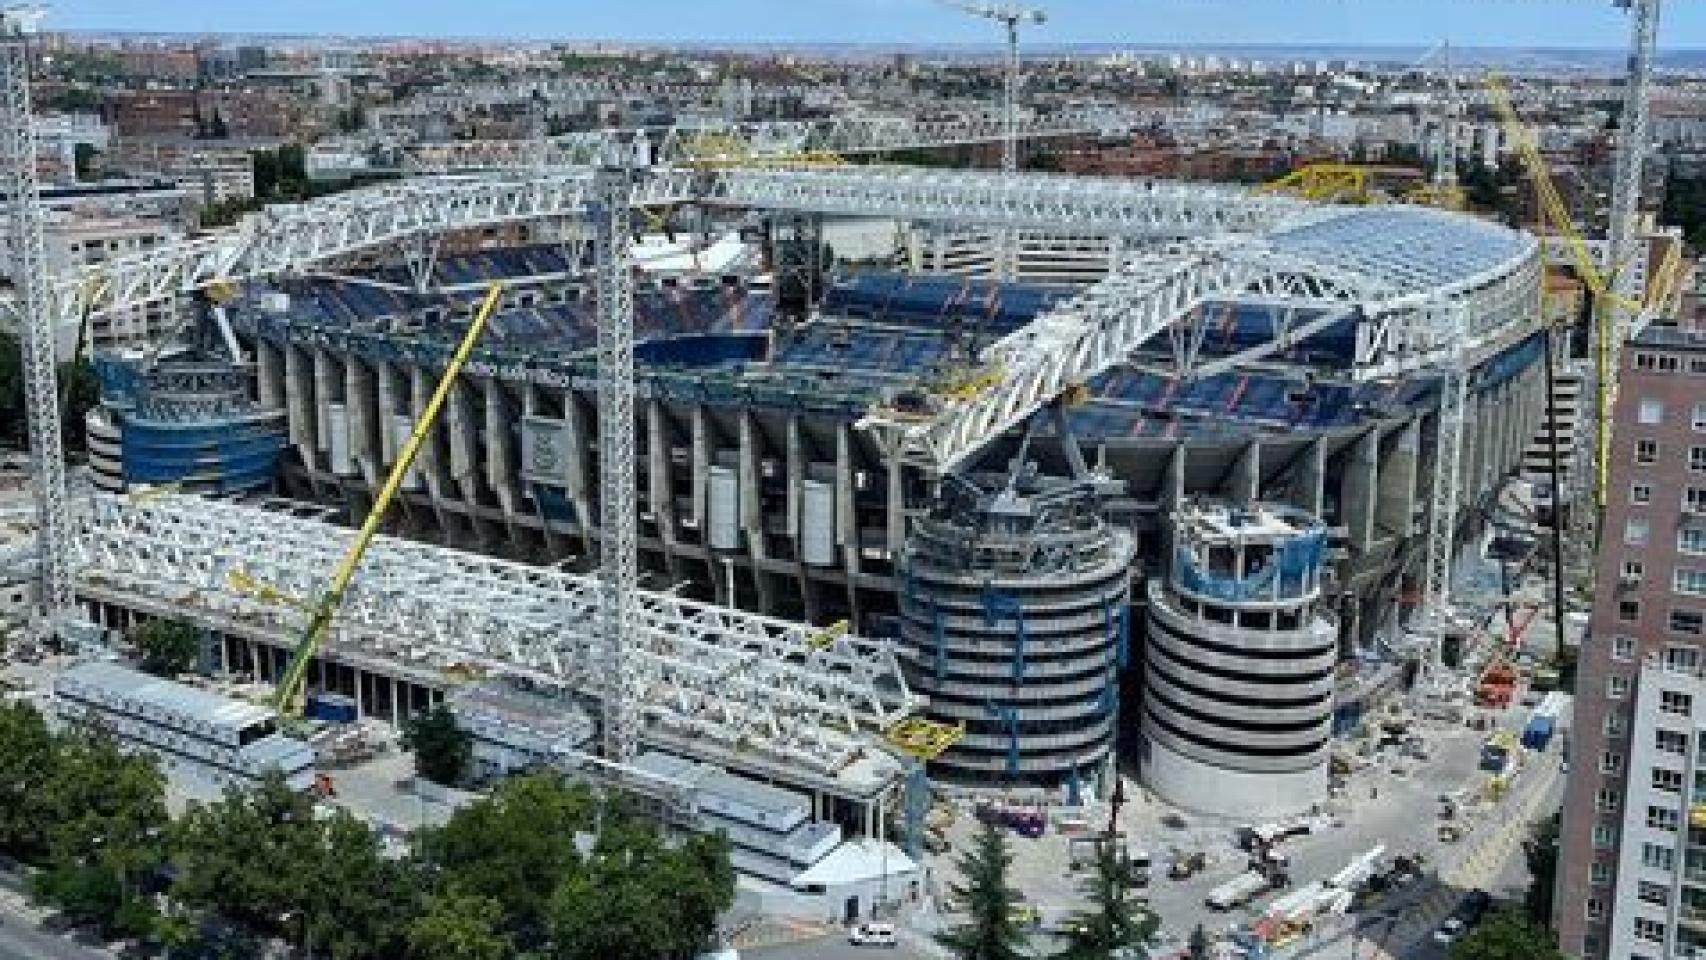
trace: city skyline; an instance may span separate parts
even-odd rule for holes
[[[288,34],[727,44],[986,44],[998,38],[993,26],[929,0],[816,0],[808,5],[775,0],[724,0],[719,4],[688,3],[683,0],[640,0],[641,16],[630,6],[574,4],[584,9],[547,10],[535,0],[491,0],[478,6],[435,0],[407,3],[385,0],[354,4],[306,0],[285,7],[154,0],[67,0],[54,6],[44,28],[92,31]],[[1619,48],[1626,42],[1624,13],[1599,0],[1417,3],[1412,0],[1290,0],[1282,5],[1268,0],[1058,0],[1045,5],[1051,21],[1026,31],[1027,42],[1039,46],[1086,43],[1154,45],[1424,45],[1446,38],[1461,45],[1548,48]],[[1706,6],[1673,7],[1665,11],[1663,47],[1677,49],[1706,46]],[[1472,35],[1462,30],[1472,11],[1476,29]]]

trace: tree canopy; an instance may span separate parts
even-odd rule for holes
[[[1012,857],[1004,830],[993,823],[984,823],[975,839],[973,847],[962,856],[958,865],[963,882],[950,888],[956,899],[965,905],[969,917],[962,925],[938,935],[938,941],[962,960],[1018,960],[1024,956],[1026,937],[1014,915],[1014,908],[1019,902],[1018,892],[1009,885],[1008,878]]]
[[[130,639],[141,655],[140,667],[144,671],[158,676],[169,677],[188,672],[194,668],[199,655],[201,640],[199,630],[185,621],[156,619],[135,626],[130,633]]]
[[[1501,910],[1491,915],[1451,947],[1450,960],[1565,960],[1550,929],[1536,925],[1518,911]]]
[[[424,831],[403,852],[387,851],[374,830],[341,808],[324,808],[274,774],[246,787],[230,787],[218,801],[192,804],[174,824],[164,805],[164,778],[150,756],[122,751],[117,742],[96,728],[52,732],[30,706],[0,705],[0,852],[38,867],[31,891],[73,921],[110,936],[138,936],[170,948],[190,946],[213,930],[247,957],[272,937],[295,943],[305,955],[339,960],[496,960],[524,955],[532,960],[644,960],[695,955],[715,940],[718,918],[733,903],[735,878],[725,837],[700,835],[666,839],[655,825],[622,805],[547,773],[513,779],[453,814],[444,826]]]
[[[405,727],[402,742],[403,747],[413,753],[416,775],[438,784],[455,785],[463,781],[470,773],[472,762],[472,739],[470,734],[459,726],[452,711],[442,703],[410,720]]]
[[[1131,956],[1133,951],[1146,951],[1149,942],[1159,929],[1161,921],[1135,898],[1131,868],[1121,857],[1114,843],[1103,843],[1098,848],[1093,872],[1080,884],[1090,905],[1069,918],[1062,939],[1065,946],[1054,955],[1054,960],[1110,960],[1116,956]]]

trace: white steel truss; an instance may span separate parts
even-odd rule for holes
[[[633,596],[637,580],[637,547],[634,430],[634,307],[629,204],[633,175],[626,167],[601,170],[595,184],[595,198],[589,209],[595,257],[595,291],[597,299],[597,356],[599,425],[600,521],[599,623],[610,692],[601,702],[605,758],[628,763],[637,753],[640,721],[637,715],[639,678],[634,666]]]
[[[1366,378],[1384,377],[1415,369],[1462,369],[1536,329],[1532,307],[1539,248],[1531,245],[1524,266],[1482,284],[1414,293],[1385,279],[1333,268],[1247,240],[1204,241],[1166,253],[1137,256],[1102,282],[988,347],[981,360],[1001,371],[1001,380],[973,398],[943,401],[934,411],[876,409],[862,423],[884,437],[891,452],[940,473],[957,469],[992,439],[1022,422],[1043,405],[1115,367],[1161,332],[1205,321],[1209,304],[1231,302],[1362,311],[1366,318],[1357,342],[1356,372]],[[1473,325],[1461,319],[1466,312],[1474,317]]]
[[[553,166],[582,166],[626,160],[670,164],[808,155],[853,155],[1003,141],[1007,135],[1003,114],[980,114],[944,120],[924,120],[908,117],[845,117],[807,121],[770,121],[705,123],[654,129],[630,128],[576,132],[548,138],[545,159]],[[394,164],[409,173],[440,173],[524,168],[533,165],[536,147],[532,140],[515,139],[413,143],[398,149]],[[1025,140],[1080,135],[1110,135],[1127,132],[1157,119],[1149,115],[1108,108],[1087,108],[1026,117],[1014,121],[1014,136]],[[374,145],[366,149],[384,154],[384,146]]]
[[[0,12],[0,172],[9,208],[9,229],[20,326],[26,414],[40,539],[50,547],[40,552],[42,608],[51,626],[73,611],[72,579],[62,550],[51,548],[69,537],[55,339],[61,323],[53,305],[43,245],[43,219],[37,175],[35,131],[31,104],[30,77],[31,59],[27,39],[40,12],[9,8]]]
[[[626,653],[639,740],[651,730],[833,775],[858,756],[872,737],[909,713],[916,704],[889,646],[848,635],[827,636],[811,627],[644,590],[634,590],[632,612],[635,640]],[[608,643],[600,636],[598,580],[381,535],[375,540],[333,625],[326,653],[406,663],[418,649],[428,670],[468,663],[599,700],[609,691]],[[263,598],[232,583],[233,572],[270,585],[284,595],[312,596],[355,532],[340,526],[229,502],[166,493],[141,503],[98,493],[89,502],[73,555],[85,588],[150,599],[204,620],[234,619],[288,639],[300,631],[303,608]]]

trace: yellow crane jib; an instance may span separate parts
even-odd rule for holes
[[[963,723],[947,724],[916,716],[909,716],[898,721],[886,731],[885,736],[896,749],[909,756],[928,761],[936,759],[962,739],[967,731]]]
[[[275,691],[274,706],[286,717],[300,717],[303,704],[303,688],[308,666],[324,642],[349,586],[389,507],[447,399],[462,368],[471,354],[501,298],[503,283],[493,282],[421,414],[417,420],[356,535],[334,573],[327,591],[316,602],[290,662]]]
[[[823,629],[816,632],[806,640],[806,645],[815,650],[821,650],[830,646],[837,640],[849,634],[850,626],[848,621],[844,619],[835,622]]]

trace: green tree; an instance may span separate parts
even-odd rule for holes
[[[951,887],[954,897],[966,906],[969,917],[963,925],[938,935],[938,941],[963,960],[1015,960],[1024,956],[1025,935],[1013,915],[1013,908],[1019,901],[1018,893],[1007,882],[1012,859],[1005,833],[999,826],[985,822],[977,835],[972,849],[962,856],[958,864],[963,883]]]
[[[201,641],[199,630],[185,621],[156,619],[141,624],[131,630],[129,638],[141,655],[140,668],[144,671],[159,676],[169,677],[188,672],[194,667],[198,659]]]
[[[96,166],[100,151],[91,144],[78,142],[74,146],[74,172],[77,180],[85,180],[94,179],[97,173]]]
[[[1159,919],[1133,896],[1134,883],[1129,865],[1121,859],[1114,843],[1108,842],[1099,846],[1093,872],[1081,885],[1090,905],[1088,909],[1075,913],[1070,919],[1063,937],[1065,947],[1053,956],[1058,960],[1111,960],[1118,951],[1140,951],[1139,955],[1147,956],[1147,945],[1160,927]]]
[[[266,936],[287,936],[285,918],[295,894],[291,884],[303,866],[296,860],[305,844],[297,835],[311,826],[314,814],[312,800],[287,786],[280,775],[272,774],[250,789],[231,787],[217,803],[192,804],[173,827],[172,844],[175,873],[172,897],[192,909],[219,916],[241,928]]]
[[[1450,960],[1564,960],[1564,955],[1558,948],[1554,934],[1548,929],[1534,924],[1519,912],[1502,910],[1495,913],[1453,945],[1450,952]]]
[[[506,780],[492,794],[458,810],[443,827],[417,835],[417,849],[424,873],[462,894],[492,899],[502,905],[506,932],[522,949],[543,943],[547,908],[555,891],[564,879],[580,869],[582,859],[573,839],[577,833],[592,832],[596,821],[596,803],[587,789],[565,785],[559,776],[539,774]]]
[[[607,958],[645,958],[696,955],[712,944],[718,915],[732,905],[735,880],[725,837],[698,835],[673,848],[663,843],[655,824],[611,808],[605,814],[592,852],[581,869],[571,872],[555,890],[548,911],[549,954],[558,960],[603,960]],[[657,923],[659,917],[670,917],[669,923]]]
[[[306,953],[342,960],[379,960],[403,953],[415,885],[409,864],[384,857],[373,831],[342,809],[327,817],[316,816],[313,803],[274,774],[248,789],[232,788],[219,802],[191,807],[173,831],[174,899],[188,908],[221,917],[257,935],[282,937],[300,944]]]
[[[1541,927],[1550,927],[1553,919],[1554,889],[1559,852],[1559,841],[1561,825],[1561,812],[1553,815],[1535,825],[1524,845],[1524,855],[1531,880],[1524,897],[1524,909],[1530,920]]]
[[[35,893],[78,921],[93,923],[108,935],[145,935],[153,930],[156,915],[151,900],[143,895],[144,886],[166,857],[165,833],[170,821],[164,803],[165,779],[151,757],[123,752],[111,737],[97,731],[78,731],[63,738],[53,773],[43,787],[42,805],[55,813],[47,829],[47,867],[32,879]]]
[[[404,748],[413,752],[416,775],[436,783],[452,786],[461,782],[470,772],[472,761],[472,739],[470,734],[459,726],[454,715],[447,706],[440,704],[410,720],[405,727],[401,743]]]
[[[494,899],[452,892],[430,896],[410,925],[407,937],[412,956],[421,960],[502,960],[513,955],[512,941],[502,932],[504,907]]]
[[[22,359],[20,342],[13,332],[0,330],[0,444],[22,446],[27,440]],[[59,375],[63,409],[65,414],[62,426],[67,447],[75,451],[83,448],[84,416],[99,399],[98,385],[87,359],[60,365]]]
[[[27,862],[40,863],[47,853],[47,831],[55,813],[43,803],[47,783],[53,779],[57,769],[60,745],[47,729],[42,717],[34,708],[24,704],[0,704],[0,852]]]
[[[1194,928],[1187,942],[1187,960],[1208,960],[1209,956],[1210,940],[1203,927],[1199,922]]]

